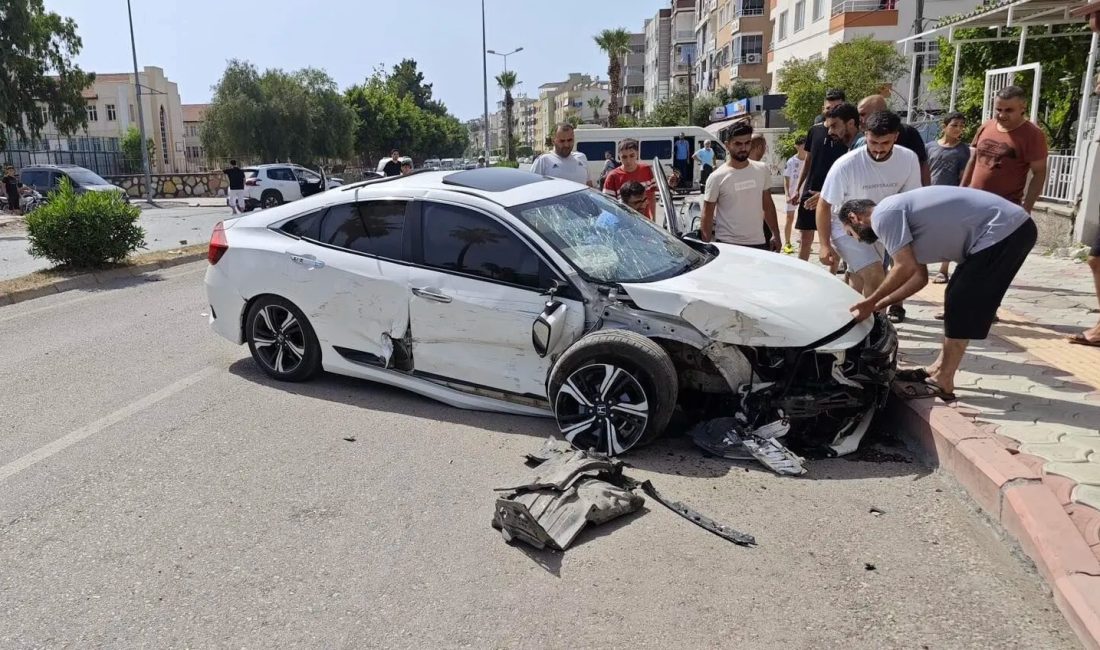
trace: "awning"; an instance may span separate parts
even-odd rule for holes
[[[749,118],[750,114],[746,114],[737,117],[716,122],[707,125],[704,129],[713,135],[716,139],[721,140],[721,131],[722,131],[737,122],[743,121]]]
[[[1005,0],[997,4],[982,6],[970,12],[940,19],[934,28],[921,33],[898,40],[899,44],[928,39],[938,35],[945,30],[957,28],[1047,26],[1058,24],[1078,24],[1082,21],[1073,13],[1090,4],[1097,4],[1088,0]]]

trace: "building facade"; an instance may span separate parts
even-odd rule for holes
[[[719,23],[725,29],[729,29],[729,52],[728,83],[739,81],[759,84],[765,92],[772,86],[766,56],[772,37],[771,23],[766,5],[767,0],[729,0],[725,8],[725,12],[720,11]]]
[[[187,167],[186,171],[192,172],[203,171],[208,167],[205,151],[202,146],[200,135],[208,104],[184,104],[181,106],[182,112],[184,148],[185,163]]]
[[[634,114],[634,104],[636,99],[644,103],[645,87],[646,41],[646,36],[644,32],[631,34],[630,46],[631,50],[622,63],[622,78],[620,102],[621,114]]]
[[[695,6],[697,0],[673,0],[670,23],[671,43],[670,82],[670,94],[697,92],[697,86],[693,81],[693,68],[697,59],[696,16]]]
[[[608,103],[610,98],[609,84],[585,74],[571,73],[565,81],[539,85],[539,97],[535,110],[535,128],[538,145],[545,147],[557,124],[572,118],[582,123],[597,123],[597,112],[600,120],[606,120]],[[597,109],[588,104],[594,97],[602,101],[601,108]]]
[[[659,103],[668,99],[670,86],[671,48],[671,8],[659,9],[655,16],[646,20],[644,29],[645,41],[645,58],[643,78],[645,111],[649,110]]]

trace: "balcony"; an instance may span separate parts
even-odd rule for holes
[[[694,42],[696,38],[696,33],[692,30],[676,30],[673,34],[673,40],[677,42],[689,41]]]
[[[849,27],[867,27],[898,26],[897,0],[833,0],[830,22],[830,33],[835,33]]]

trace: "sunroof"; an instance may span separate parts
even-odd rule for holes
[[[442,181],[443,184],[452,185],[490,192],[502,192],[510,190],[526,185],[544,181],[544,177],[532,173],[509,168],[498,167],[496,168],[482,168],[458,172],[445,176]]]

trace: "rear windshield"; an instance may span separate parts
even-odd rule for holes
[[[258,174],[258,170],[255,168],[246,168],[242,171],[244,171],[247,178],[255,178]]]

